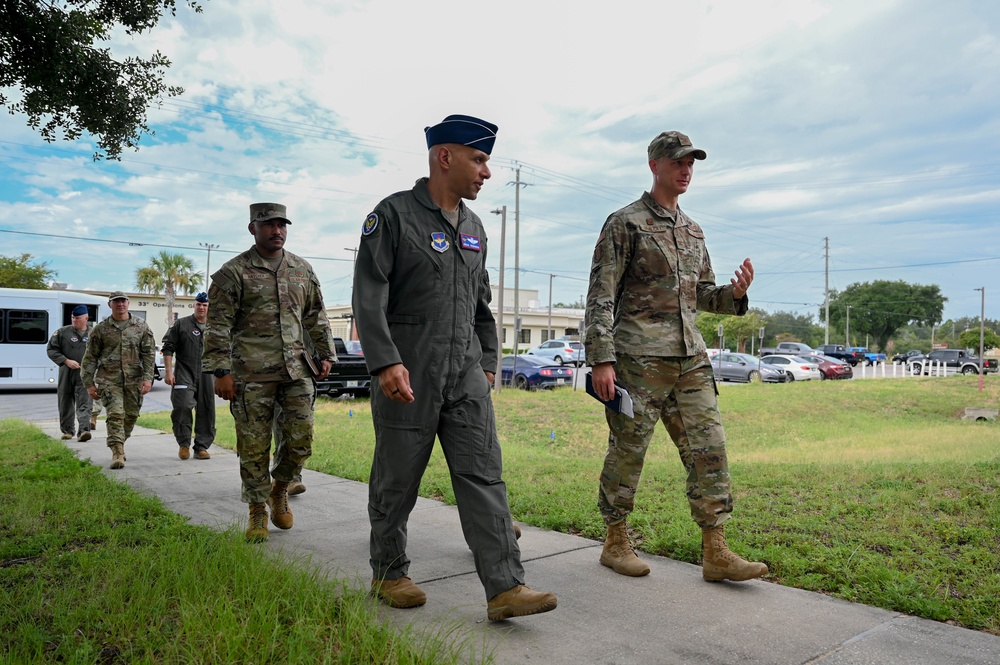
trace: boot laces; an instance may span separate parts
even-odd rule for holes
[[[259,505],[253,504],[250,511],[250,527],[253,529],[263,529],[266,525],[267,515],[263,504]]]

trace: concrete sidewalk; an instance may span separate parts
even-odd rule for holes
[[[695,663],[941,665],[1000,664],[1000,638],[762,581],[712,584],[702,581],[700,567],[646,554],[652,570],[648,577],[627,579],[598,564],[599,542],[522,525],[521,549],[529,586],[557,593],[560,606],[551,613],[501,622],[486,621],[486,600],[460,527],[456,508],[420,498],[409,522],[410,575],[429,595],[425,607],[406,610],[380,609],[391,621],[414,629],[467,638],[469,649],[493,654],[497,663],[538,663],[547,665]],[[192,523],[213,527],[246,526],[247,506],[242,503],[236,454],[213,446],[211,460],[179,460],[173,436],[139,428],[126,445],[127,464],[123,470],[111,471],[103,420],[88,443],[64,442],[105,470],[106,474],[162,501],[170,510],[188,517]],[[365,589],[369,587],[367,485],[305,470],[306,493],[290,499],[296,526],[285,532],[272,527],[269,541],[262,546],[281,556],[310,559],[316,565]],[[37,422],[48,435],[60,437],[57,421]]]

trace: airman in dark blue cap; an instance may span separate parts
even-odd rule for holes
[[[426,603],[426,593],[408,577],[407,522],[436,437],[447,458],[465,536],[486,594],[488,619],[498,620],[550,611],[558,605],[555,594],[528,589],[501,472],[502,464],[490,393],[498,360],[498,343],[494,319],[489,306],[491,291],[486,267],[487,239],[481,220],[462,200],[474,200],[491,173],[487,165],[496,140],[497,126],[472,116],[452,115],[424,130],[429,153],[429,177],[418,180],[413,189],[386,197],[364,221],[355,274],[353,308],[372,381],[372,409],[376,440],[370,487],[372,591],[391,607],[416,607]]]
[[[63,440],[71,439],[75,432],[79,441],[84,442],[91,439],[92,422],[90,416],[92,401],[83,383],[80,369],[92,325],[89,321],[89,311],[87,305],[79,304],[71,312],[71,324],[57,329],[48,342],[47,347],[47,355],[59,367],[57,389],[57,397],[61,431]]]

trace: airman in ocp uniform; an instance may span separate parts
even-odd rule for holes
[[[766,575],[768,566],[743,560],[728,549],[722,529],[733,508],[724,431],[719,412],[714,377],[701,334],[695,324],[697,310],[743,316],[748,310],[747,290],[753,279],[753,266],[748,258],[739,266],[729,285],[717,285],[701,227],[678,207],[679,196],[688,190],[695,162],[708,156],[682,133],[670,130],[655,137],[646,151],[654,185],[639,200],[612,214],[604,225],[594,251],[586,308],[586,353],[595,391],[604,400],[614,399],[616,380],[628,390],[634,401],[634,418],[606,409],[610,433],[600,484],[598,504],[608,530],[600,562],[625,576],[648,575],[650,566],[636,556],[628,537],[626,520],[632,511],[645,456],[656,422],[662,419],[687,471],[687,495],[692,516],[702,530],[704,580],[742,581]]]
[[[307,261],[284,249],[289,223],[285,206],[277,203],[252,203],[248,230],[255,238],[254,246],[224,264],[212,277],[202,370],[215,376],[215,394],[229,401],[237,436],[243,501],[249,504],[249,524],[245,535],[248,542],[260,542],[268,538],[268,505],[273,525],[284,530],[293,527],[293,516],[288,505],[288,487],[312,452],[315,380],[325,378],[336,359],[330,327],[326,315],[319,282]],[[304,355],[306,330],[321,362],[314,378]],[[269,467],[273,425],[280,429],[283,446],[276,451],[273,472]]]
[[[91,332],[82,364],[82,377],[91,399],[100,399],[106,409],[107,443],[112,452],[111,469],[123,468],[126,460],[124,446],[139,416],[144,396],[151,390],[155,363],[155,341],[151,330],[144,320],[129,313],[129,297],[119,290],[108,296],[112,315],[96,325]]]

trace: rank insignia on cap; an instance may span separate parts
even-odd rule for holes
[[[479,237],[474,236],[462,233],[460,237],[461,248],[479,252],[481,249],[480,241]]]
[[[444,232],[434,232],[430,234],[431,236],[431,246],[436,252],[443,253],[449,249],[450,245]]]
[[[376,230],[379,220],[377,213],[372,212],[365,220],[362,227],[362,235],[367,236],[371,235]]]

